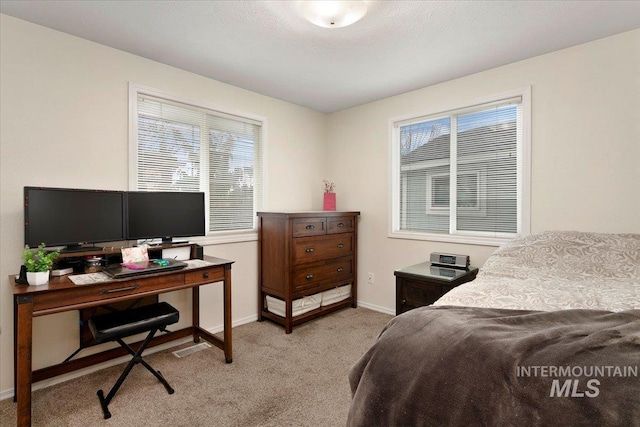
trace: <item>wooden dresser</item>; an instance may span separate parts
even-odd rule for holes
[[[259,303],[258,320],[262,321],[266,318],[283,325],[286,333],[291,333],[293,326],[347,306],[356,307],[357,303],[357,223],[359,212],[314,211],[312,212],[258,212],[258,233],[258,261]],[[308,311],[294,316],[294,306],[303,305],[307,303]],[[331,294],[341,294],[343,299],[332,303]],[[274,313],[275,303],[282,306],[279,314]],[[343,295],[348,290],[348,296]]]

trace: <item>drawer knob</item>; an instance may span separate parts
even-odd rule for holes
[[[308,248],[304,251],[308,253],[312,253],[314,252],[314,248]]]
[[[338,272],[343,272],[344,270],[344,268],[342,267],[340,267],[338,268],[337,269]]]
[[[203,278],[205,279],[209,278],[209,274],[208,272],[204,272],[202,275]]]
[[[308,225],[305,228],[309,230],[311,230],[315,228],[316,227],[312,224]]]
[[[341,243],[336,246],[339,248],[344,248],[344,244],[342,243]]]
[[[314,275],[315,274],[308,274],[307,276],[306,274],[306,279],[308,280],[313,279]]]
[[[342,228],[345,227],[344,223],[338,223],[337,226],[338,228]]]

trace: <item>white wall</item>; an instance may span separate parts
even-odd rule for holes
[[[639,162],[640,156],[640,30],[630,32],[329,115],[325,115],[2,15],[0,23],[0,277],[19,271],[22,243],[22,186],[43,185],[123,190],[127,188],[127,85],[129,81],[209,103],[266,117],[268,126],[266,158],[268,209],[320,209],[323,178],[337,182],[338,210],[360,210],[359,276],[374,271],[377,283],[370,285],[361,279],[358,298],[363,304],[393,313],[395,302],[394,269],[426,260],[429,253],[436,250],[470,254],[474,265],[481,265],[495,248],[393,239],[388,239],[388,119],[430,110],[526,85],[532,85],[533,122],[532,141],[532,230],[571,229],[610,232],[640,232]],[[233,269],[233,317],[235,322],[257,316],[257,248],[255,242],[208,246],[205,253],[236,260]],[[34,365],[39,367],[62,360],[77,347],[77,313],[71,312],[35,319]],[[12,298],[7,281],[0,289],[0,394],[12,388]],[[204,328],[218,328],[222,322],[220,289],[214,286],[202,291]],[[182,307],[188,305],[188,294],[178,293],[169,297]]]
[[[500,92],[531,85],[532,91],[532,172],[531,226],[533,232],[556,229],[604,232],[640,232],[640,29],[611,37],[371,103],[329,115],[327,123],[327,176],[337,183],[338,208],[361,210],[359,257],[359,299],[374,306],[394,311],[395,285],[393,270],[425,261],[431,251],[447,251],[471,255],[472,264],[480,266],[495,248],[387,238],[389,219],[389,120],[457,105]],[[366,284],[367,271],[375,274],[375,284]]]
[[[0,15],[0,69],[1,105],[0,142],[1,238],[0,277],[4,278],[0,287],[0,394],[13,388],[12,295],[6,277],[20,270],[23,243],[22,209],[22,187],[28,185],[126,190],[128,183],[128,82],[133,82],[203,102],[264,117],[267,121],[266,154],[268,209],[311,209],[320,207],[324,166],[324,114],[241,89],[7,16]],[[236,322],[257,316],[257,246],[255,242],[207,246],[204,253],[236,260],[232,269],[233,287],[233,318]],[[34,326],[34,368],[64,360],[78,345],[77,311],[36,318]],[[202,289],[202,327],[217,328],[222,324],[221,286],[213,285]],[[182,290],[169,298],[187,311],[181,317],[188,323],[189,294]]]

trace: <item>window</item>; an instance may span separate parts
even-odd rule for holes
[[[204,191],[208,202],[206,208],[207,216],[206,223],[209,236],[226,236],[223,241],[238,241],[251,239],[246,235],[255,233],[256,223],[256,213],[262,206],[262,166],[263,120],[196,105],[156,91],[131,85],[130,92],[131,127],[130,132],[130,188],[141,191]]]
[[[527,88],[473,103],[473,105],[418,117],[391,121],[391,146],[392,194],[391,237],[496,245],[529,231],[529,142],[530,90]]]
[[[449,174],[433,174],[428,176],[427,177],[427,208],[426,212],[434,214],[440,212],[443,214],[448,214],[449,206]]]
[[[457,209],[463,210],[467,212],[480,211],[485,204],[481,202],[486,198],[485,190],[486,186],[485,174],[479,171],[470,173],[462,173],[458,174],[458,197]],[[429,174],[426,176],[427,182],[427,214],[437,214],[448,215],[450,210],[449,197],[450,178],[448,173],[444,174]]]

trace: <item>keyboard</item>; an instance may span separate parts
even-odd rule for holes
[[[178,270],[184,268],[187,264],[181,261],[170,259],[163,259],[161,260],[152,260],[144,262],[132,263],[127,265],[115,264],[108,266],[102,268],[102,272],[115,279],[124,278],[135,276],[158,273],[169,271]]]

